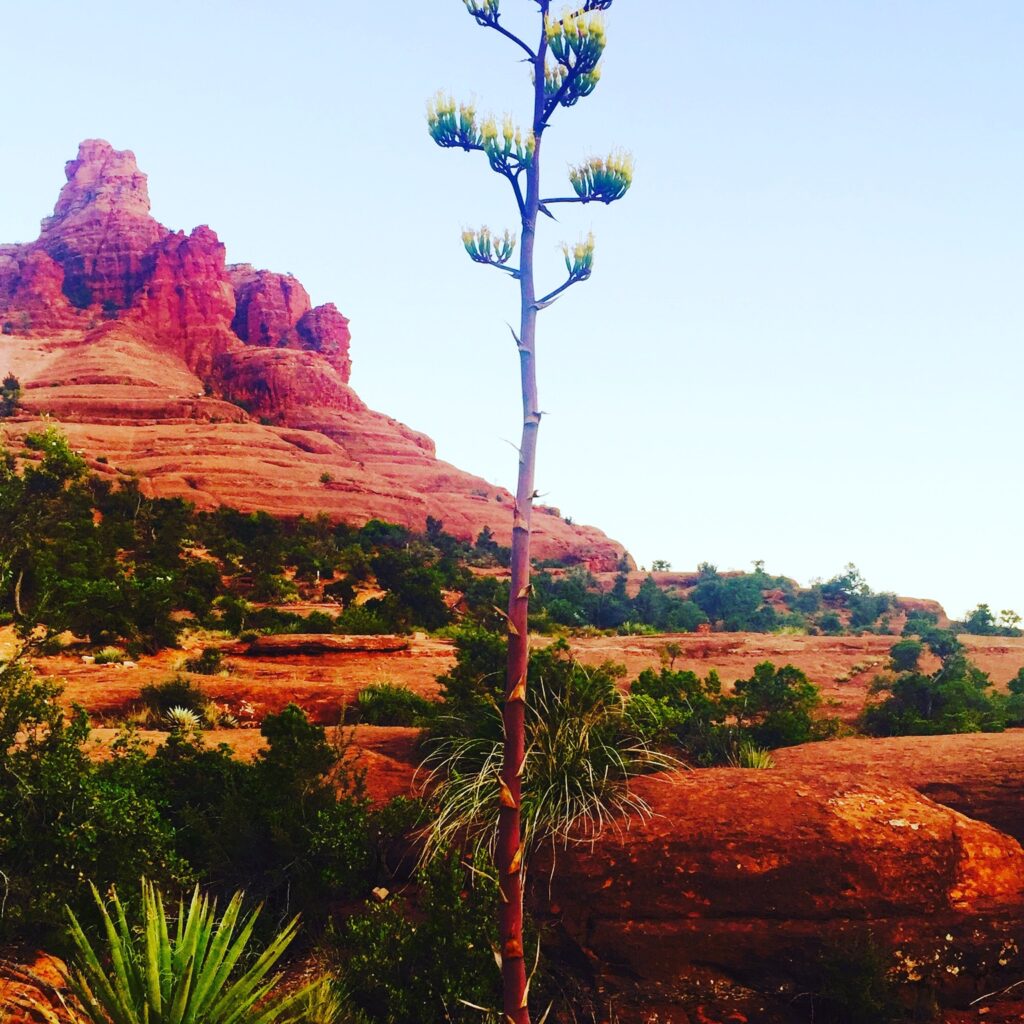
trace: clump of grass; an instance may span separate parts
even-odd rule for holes
[[[94,657],[94,664],[100,665],[109,664],[122,664],[126,659],[126,653],[117,647],[107,646],[97,652]]]
[[[384,726],[414,726],[429,718],[433,709],[433,703],[407,688],[384,681],[369,685],[358,692],[356,699],[356,705],[359,721],[363,723]]]
[[[730,765],[737,768],[763,770],[775,768],[775,761],[771,751],[748,741],[742,741],[728,760]]]

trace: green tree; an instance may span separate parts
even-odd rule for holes
[[[550,0],[536,0],[538,23],[533,45],[506,27],[502,19],[501,0],[463,0],[468,12],[481,27],[495,31],[514,45],[532,74],[531,121],[523,131],[508,117],[500,126],[494,118],[478,119],[474,106],[439,95],[428,111],[430,135],[440,147],[483,152],[492,170],[507,181],[515,200],[521,228],[521,248],[518,266],[511,264],[517,240],[511,232],[493,233],[486,227],[463,233],[463,244],[473,261],[502,270],[519,284],[521,305],[519,330],[513,332],[520,359],[523,423],[514,514],[508,623],[510,637],[504,713],[503,803],[496,860],[501,893],[500,934],[505,1016],[511,1024],[527,1023],[527,972],[524,958],[520,834],[521,765],[524,757],[530,579],[530,544],[537,438],[542,413],[538,396],[536,366],[538,314],[574,285],[591,277],[594,255],[592,235],[574,245],[562,244],[567,275],[562,283],[541,295],[535,278],[534,252],[539,216],[549,215],[556,204],[610,203],[622,197],[632,184],[632,158],[614,153],[606,158],[591,158],[569,170],[573,195],[546,197],[541,190],[541,143],[557,111],[591,94],[597,86],[606,42],[603,14],[614,0],[586,0],[579,8],[554,17]]]
[[[12,373],[8,373],[4,378],[0,387],[0,418],[5,418],[13,415],[19,403],[22,391],[20,381]]]
[[[924,645],[919,641],[912,638],[906,638],[894,644],[890,649],[890,658],[893,669],[898,672],[917,671],[920,657],[924,649]]]
[[[975,635],[996,635],[1000,632],[999,627],[989,605],[982,603],[967,613],[960,625],[962,632]]]

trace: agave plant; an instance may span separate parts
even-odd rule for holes
[[[143,879],[141,922],[133,928],[115,891],[112,895],[112,916],[94,885],[92,889],[101,917],[107,947],[95,949],[69,908],[70,935],[77,953],[66,972],[66,984],[81,1006],[81,1016],[90,1024],[291,1024],[302,1019],[301,1003],[308,997],[308,988],[277,998],[270,996],[282,976],[271,972],[297,933],[298,918],[287,924],[254,960],[245,958],[260,907],[242,917],[243,893],[234,894],[221,918],[216,920],[216,905],[196,889],[187,908],[179,901],[176,926],[170,928],[161,893]]]
[[[200,715],[194,710],[181,706],[174,706],[167,710],[164,716],[165,721],[174,729],[182,731],[196,731],[200,729],[202,722]]]

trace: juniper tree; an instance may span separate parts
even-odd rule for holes
[[[486,227],[462,233],[465,248],[472,261],[504,272],[519,284],[521,309],[519,329],[512,332],[519,353],[523,417],[512,533],[511,584],[507,615],[508,657],[503,714],[504,735],[496,864],[500,889],[499,930],[505,1024],[527,1024],[528,981],[523,945],[523,856],[520,811],[525,750],[525,703],[527,699],[528,632],[527,621],[530,592],[530,545],[537,439],[541,418],[536,371],[537,316],[573,286],[591,277],[594,255],[593,235],[573,244],[563,243],[566,277],[547,292],[538,288],[534,270],[534,249],[540,215],[554,219],[552,208],[559,204],[610,203],[621,198],[631,186],[633,168],[630,156],[615,151],[606,158],[593,157],[570,169],[571,195],[545,196],[541,189],[541,153],[544,136],[555,114],[594,92],[600,77],[600,64],[606,42],[603,14],[614,0],[585,0],[576,8],[555,16],[549,0],[529,0],[536,5],[537,23],[532,42],[511,31],[502,20],[501,0],[462,0],[477,24],[506,38],[525,59],[531,71],[531,116],[528,125],[518,127],[512,119],[479,118],[474,105],[439,94],[427,109],[430,136],[440,147],[484,154],[491,169],[509,184],[519,216],[519,259],[514,261],[517,239],[513,230],[492,231]]]

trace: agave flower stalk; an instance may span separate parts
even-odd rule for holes
[[[518,268],[507,265],[512,254],[504,235],[500,241],[488,232],[465,232],[462,239],[471,260],[511,273],[520,289],[520,321],[513,334],[519,355],[523,418],[512,532],[511,585],[507,617],[509,648],[503,714],[503,744],[498,782],[500,808],[495,858],[501,897],[499,928],[504,1024],[529,1024],[528,979],[523,946],[523,886],[522,783],[525,766],[525,715],[527,688],[531,524],[534,498],[537,439],[542,415],[538,395],[536,363],[537,314],[571,287],[591,276],[594,253],[593,237],[565,249],[567,278],[552,290],[539,295],[534,264],[538,219],[552,202],[613,202],[627,191],[632,181],[632,165],[622,158],[590,167],[580,192],[573,178],[574,196],[544,200],[541,191],[541,151],[543,137],[555,112],[593,93],[600,79],[600,61],[607,43],[603,15],[614,0],[582,0],[578,8],[558,17],[551,13],[551,0],[533,0],[538,9],[537,41],[534,46],[502,25],[501,0],[462,0],[477,24],[508,38],[526,55],[532,79],[530,126],[523,131],[506,118],[500,131],[494,119],[478,121],[475,107],[440,93],[428,107],[428,132],[440,147],[483,152],[492,170],[509,182],[521,220]]]

